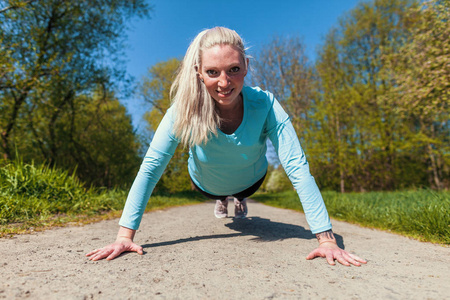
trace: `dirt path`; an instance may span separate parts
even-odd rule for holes
[[[145,215],[135,241],[143,245],[146,255],[126,254],[113,261],[92,262],[86,259],[85,253],[113,241],[118,228],[117,220],[107,221],[87,226],[62,228],[34,234],[18,236],[12,239],[0,239],[0,298],[11,299],[250,299],[449,299],[450,269],[450,248],[419,242],[391,234],[334,221],[333,225],[341,245],[369,261],[367,265],[360,267],[329,266],[323,258],[306,262],[305,257],[318,243],[307,229],[304,215],[291,211],[273,208],[256,203],[249,203],[249,218],[245,220],[215,219],[212,213],[214,203],[209,203],[154,212]]]

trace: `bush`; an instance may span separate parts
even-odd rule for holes
[[[94,194],[85,188],[83,184],[74,174],[69,175],[68,172],[49,167],[45,165],[37,166],[33,164],[24,164],[20,159],[6,164],[0,168],[0,224],[3,224],[20,220],[34,218],[51,214],[75,212],[80,212],[88,208],[89,199]]]
[[[285,172],[282,168],[277,168],[270,172],[267,182],[264,187],[267,192],[274,192],[272,193],[279,192],[288,190],[292,190],[292,185],[288,177]]]

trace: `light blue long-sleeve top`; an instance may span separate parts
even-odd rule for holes
[[[217,136],[212,136],[206,144],[193,146],[189,151],[188,167],[189,173],[194,183],[203,190],[214,195],[229,195],[243,191],[263,177],[267,170],[268,164],[265,154],[267,150],[266,139],[270,139],[277,153],[281,163],[299,196],[310,228],[313,234],[331,229],[331,223],[326,208],[319,190],[309,170],[309,166],[303,150],[288,116],[279,103],[270,92],[263,91],[257,87],[250,87],[244,86],[242,90],[244,109],[243,119],[240,125],[234,133],[228,134],[219,131]],[[137,230],[148,201],[153,190],[174,153],[180,141],[173,135],[174,110],[171,106],[167,111],[156,132],[129,193],[119,225]]]

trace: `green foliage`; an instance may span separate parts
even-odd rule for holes
[[[329,215],[334,218],[368,227],[383,229],[413,237],[421,240],[445,244],[450,244],[450,192],[436,192],[429,190],[416,190],[418,191],[351,193],[324,192],[323,196]],[[302,211],[298,196],[294,191],[287,191],[282,193],[268,194],[259,194],[252,197],[254,199],[268,205]]]
[[[131,185],[139,166],[140,159],[138,155],[140,144],[132,126],[131,119],[123,105],[110,93],[104,94],[101,90],[88,97],[81,95],[73,109],[72,114],[76,114],[77,118],[71,122],[62,122],[57,124],[57,132],[60,137],[59,146],[64,156],[59,155],[55,158],[58,166],[66,169],[73,170],[73,165],[78,167],[77,173],[81,180],[95,186],[114,187],[126,187]],[[70,119],[72,115],[68,114],[65,120]],[[69,137],[65,134],[70,131]]]
[[[70,111],[61,112],[60,117],[54,124],[52,131],[56,138],[55,147],[59,150],[52,153],[46,149],[47,141],[36,136],[32,130],[23,134],[23,143],[16,145],[17,151],[22,154],[24,161],[34,161],[38,163],[48,162],[52,165],[71,172],[78,168],[77,174],[80,179],[90,185],[109,187],[118,186],[123,187],[131,185],[140,161],[138,151],[140,146],[131,123],[131,118],[127,113],[125,108],[112,94],[99,90],[91,95],[80,95],[75,99]],[[46,126],[38,121],[42,116],[35,114],[29,118],[36,119],[34,131],[47,132]]]
[[[2,10],[0,14],[0,133],[1,139],[0,152],[5,159],[14,159],[14,149],[27,161],[45,161],[51,165],[67,168],[80,164],[80,176],[87,181],[104,175],[98,173],[99,164],[109,166],[102,174],[113,174],[108,168],[117,169],[124,167],[119,165],[115,166],[119,159],[110,159],[105,163],[101,162],[102,158],[95,155],[83,146],[89,131],[76,125],[85,122],[95,113],[94,120],[104,123],[111,123],[111,117],[103,114],[101,109],[91,109],[88,117],[83,114],[82,106],[88,101],[99,103],[95,98],[100,94],[109,96],[102,100],[117,101],[110,91],[120,86],[125,91],[128,83],[123,63],[123,44],[128,21],[130,17],[148,15],[148,5],[142,0],[126,1],[122,0],[106,1],[67,1],[46,0],[42,1],[2,1]],[[103,133],[101,145],[110,137],[110,131],[123,132],[123,128],[117,129],[97,127],[97,137]],[[110,185],[120,181],[119,177],[112,181],[109,175],[91,183]],[[124,142],[116,144],[111,140],[107,148],[126,146]],[[121,116],[124,121],[124,109],[117,109],[113,117]],[[135,153],[134,142],[127,151]],[[110,107],[118,104],[111,102]],[[127,160],[124,165],[131,161]]]
[[[13,163],[9,163],[0,168],[0,224],[4,224],[17,221],[26,218],[30,218],[42,215],[44,216],[54,213],[67,213],[71,211],[80,212],[84,209],[88,208],[85,203],[89,198],[89,194],[80,181],[73,175],[69,175],[67,171],[60,171],[45,165],[39,166],[32,164],[25,164],[21,161],[17,160]]]
[[[147,113],[145,117],[149,125],[150,131],[155,131],[170,105],[171,104],[170,91],[171,86],[175,78],[176,73],[181,62],[177,59],[174,58],[167,61],[158,63],[148,69],[148,75],[142,78],[140,86],[140,94],[147,103],[149,103],[152,107],[151,111]]]
[[[145,101],[152,105],[151,111],[145,114],[145,118],[148,122],[150,131],[155,132],[159,124],[171,103],[170,92],[170,88],[175,78],[176,72],[179,66],[180,61],[176,59],[171,59],[165,62],[160,62],[149,69],[148,75],[143,78],[140,89],[141,94]],[[188,150],[178,146],[173,156],[156,187],[156,192],[167,192],[172,193],[190,190],[191,186],[190,178],[187,170]]]
[[[378,0],[371,2],[362,2],[347,15],[340,20],[339,26],[330,32],[321,51],[316,66],[320,80],[317,98],[317,108],[312,116],[315,125],[313,131],[318,134],[317,142],[313,141],[309,148],[313,173],[321,180],[328,177],[329,173],[324,173],[321,168],[325,165],[334,170],[335,180],[330,188],[342,190],[355,190],[393,189],[400,187],[401,179],[395,176],[403,166],[397,163],[400,157],[401,138],[398,134],[402,125],[392,108],[393,100],[382,96],[391,91],[393,87],[387,75],[388,69],[383,57],[387,53],[393,53],[402,45],[404,37],[410,34],[411,25],[415,19],[408,11],[416,6],[416,1],[391,0]]]
[[[290,189],[292,191],[293,187],[289,179],[281,165],[276,169],[275,169],[268,174],[267,182],[264,186],[264,190],[271,193],[285,191]]]
[[[435,1],[425,2],[422,8],[417,0],[376,0],[360,2],[357,7],[341,18],[339,24],[328,33],[320,50],[314,68],[310,66],[298,39],[277,37],[256,56],[254,81],[273,92],[286,107],[307,154],[312,173],[322,189],[345,191],[392,190],[416,187],[449,188],[450,164],[449,81],[449,1]]]
[[[391,76],[396,85],[392,93],[385,96],[393,99],[396,106],[396,110],[403,125],[402,135],[406,138],[402,148],[418,157],[422,164],[428,165],[428,173],[434,187],[438,189],[449,186],[450,170],[450,70],[450,28],[448,24],[450,17],[450,1],[433,1],[423,3],[423,8],[411,10],[409,14],[421,16],[413,29],[413,33],[405,44],[395,53],[385,56],[392,69]]]
[[[109,212],[120,212],[124,205],[126,199],[127,191],[117,189],[111,190],[91,188],[87,189],[75,175],[71,175],[64,171],[45,165],[26,164],[19,160],[0,166],[0,236],[9,233],[15,233],[32,226],[36,228],[86,219],[95,219]],[[157,209],[166,207],[198,203],[205,200],[200,194],[193,192],[184,192],[169,197],[162,195],[155,195],[149,202],[147,210]],[[23,224],[20,227],[14,224]]]

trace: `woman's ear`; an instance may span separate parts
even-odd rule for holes
[[[198,80],[199,78],[201,82],[205,82],[203,80],[203,76],[199,71],[199,67],[197,66],[195,66],[195,70],[197,73]]]
[[[200,81],[203,82],[204,82],[203,76],[199,73],[197,73],[197,75]]]
[[[202,75],[199,71],[199,67],[197,65],[193,68],[195,68],[197,75],[200,81],[204,82],[203,76]]]

